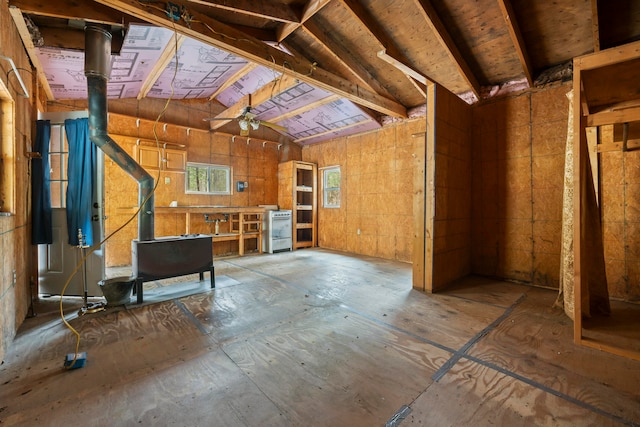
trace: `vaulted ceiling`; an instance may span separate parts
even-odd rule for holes
[[[84,24],[97,23],[110,26],[113,34],[112,72],[109,87],[109,98],[209,99],[216,119],[202,124],[215,130],[238,132],[237,118],[249,107],[257,119],[286,128],[272,131],[297,143],[306,144],[378,128],[389,119],[402,119],[424,112],[426,85],[434,81],[471,103],[511,90],[543,85],[553,80],[570,77],[571,58],[640,39],[640,2],[636,0],[551,0],[285,0],[267,1],[239,0],[189,0],[178,2],[143,0],[48,0],[8,0],[13,15],[49,100],[86,99],[86,81],[84,77]]]

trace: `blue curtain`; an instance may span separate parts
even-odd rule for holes
[[[65,128],[69,147],[68,166],[67,170],[68,180],[66,199],[66,205],[68,236],[68,244],[75,246],[79,245],[78,230],[82,231],[84,238],[82,243],[89,246],[93,245],[92,210],[94,182],[96,167],[96,147],[89,139],[88,118],[65,120]]]
[[[32,211],[32,230],[31,243],[35,245],[40,244],[52,244],[52,209],[51,204],[50,181],[49,147],[50,141],[50,120],[38,120],[36,123],[36,137],[34,147],[34,151],[40,153],[40,158],[33,158],[31,162],[31,183],[32,191],[31,195]]]

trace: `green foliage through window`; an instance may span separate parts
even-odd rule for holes
[[[323,169],[323,207],[328,208],[339,208],[341,196],[340,197],[341,177],[340,166],[334,167]]]
[[[231,169],[229,166],[215,165],[188,163],[186,167],[186,192],[191,193],[218,194],[231,194]]]

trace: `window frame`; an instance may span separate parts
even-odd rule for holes
[[[338,164],[334,166],[326,167],[322,168],[323,199],[323,207],[330,209],[337,209],[341,207],[341,197],[342,177],[341,168]],[[339,187],[329,187],[327,184],[329,174],[336,171],[340,174]],[[328,202],[328,196],[329,192],[338,190],[339,195],[338,199],[337,204],[332,204]]]
[[[233,180],[233,171],[232,167],[227,165],[187,162],[185,168],[185,193],[188,194],[215,195],[229,195],[233,194],[233,188],[232,184]],[[189,188],[189,178],[190,174],[189,172],[191,168],[207,168],[207,191],[191,190]],[[226,177],[226,189],[223,191],[211,191],[210,187],[211,183],[211,171],[224,170]]]
[[[0,81],[0,108],[1,112],[0,117],[0,155],[1,157],[0,162],[0,211],[5,215],[12,215],[16,214],[15,186],[16,184],[15,178],[16,160],[15,139],[16,107],[15,102],[10,92],[1,79]]]

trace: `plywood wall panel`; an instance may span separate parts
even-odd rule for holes
[[[377,131],[355,136],[337,139],[303,148],[303,160],[316,163],[319,168],[340,165],[342,174],[341,205],[340,209],[325,209],[319,203],[319,246],[379,257],[410,262],[413,235],[412,220],[414,138],[412,134],[424,129],[424,120],[414,120],[401,124],[394,124]]]
[[[566,142],[568,103],[565,95],[570,85],[560,85],[546,90],[528,92],[475,107],[473,111],[474,130],[473,173],[479,179],[473,183],[474,192],[481,192],[474,197],[474,228],[481,226],[483,230],[472,232],[474,247],[473,271],[479,274],[495,274],[504,278],[529,282],[543,286],[558,287],[559,271],[563,181],[564,177],[564,147]],[[498,237],[497,241],[490,236],[495,231]]]

